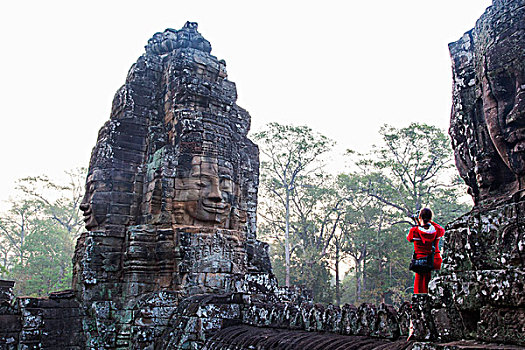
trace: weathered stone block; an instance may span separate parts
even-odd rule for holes
[[[410,328],[410,324],[411,310],[412,306],[411,305],[408,301],[405,301],[399,308],[397,313],[400,332],[400,336],[408,336]]]
[[[461,339],[465,337],[464,333],[465,329],[459,311],[452,308],[441,308],[439,309],[433,309],[431,312],[432,318],[435,326],[438,339],[442,341],[447,341]]]
[[[389,339],[395,339],[399,338],[400,334],[400,328],[396,310],[392,305],[381,304],[377,311],[377,323],[375,327],[376,331],[373,335],[377,337]]]
[[[476,212],[466,215],[464,220],[452,225],[447,232],[447,252],[444,262],[444,271],[465,271],[475,269],[485,270],[492,269],[525,268],[524,262],[521,257],[525,243],[525,225],[517,223],[515,218],[519,216],[516,204],[508,204],[482,213]]]
[[[358,307],[357,312],[357,317],[358,321],[357,325],[356,334],[357,335],[369,336],[373,334],[377,331],[377,310],[376,306],[368,303],[363,303]]]
[[[496,308],[488,306],[481,308],[480,320],[477,325],[478,328],[477,335],[480,340],[491,342],[501,342],[525,346],[525,308]]]
[[[21,318],[19,315],[0,315],[0,335],[3,335],[9,333],[16,333],[20,331],[22,329]]]
[[[346,335],[357,335],[358,325],[358,317],[357,308],[353,305],[345,304],[342,309],[341,326],[341,334]]]
[[[432,306],[430,296],[427,294],[414,294],[412,298],[411,317],[410,319],[413,331],[412,339],[417,340],[428,341],[436,339],[437,335],[431,313]]]

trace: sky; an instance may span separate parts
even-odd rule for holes
[[[457,40],[472,27],[491,1],[487,0],[457,0],[295,1],[227,1],[136,1],[132,0],[54,1],[20,1],[4,1],[0,6],[0,40],[2,47],[0,58],[0,146],[2,170],[0,174],[0,203],[12,196],[16,178],[45,174],[60,180],[65,170],[88,165],[91,151],[96,142],[98,131],[109,117],[114,94],[124,82],[129,68],[144,51],[144,46],[152,35],[167,28],[180,29],[186,21],[199,22],[199,32],[211,42],[213,55],[226,61],[230,80],[236,83],[239,97],[237,104],[251,112],[253,132],[270,122],[308,126],[338,142],[336,152],[352,149],[363,152],[379,141],[378,130],[384,123],[403,128],[413,122],[421,122],[448,129],[450,115],[452,78],[447,44]]]

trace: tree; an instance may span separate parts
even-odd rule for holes
[[[340,174],[335,178],[322,171],[320,157],[330,149],[331,143],[322,138],[320,143],[303,140],[304,134],[313,133],[310,129],[292,130],[274,123],[271,132],[261,133],[256,137],[266,158],[261,167],[261,188],[258,212],[263,219],[259,225],[259,233],[272,243],[272,256],[275,274],[287,284],[303,284],[314,291],[315,301],[330,301],[335,290],[335,302],[398,302],[407,298],[411,285],[412,275],[407,268],[412,248],[406,240],[406,232],[409,226],[400,224],[424,206],[431,206],[440,222],[448,222],[460,213],[468,210],[468,206],[459,202],[459,176],[452,176],[453,154],[447,137],[444,132],[435,127],[422,124],[413,124],[406,128],[383,127],[380,132],[384,142],[365,155],[348,152],[355,165],[350,172]],[[341,291],[341,269],[348,261],[351,271],[342,282],[346,289]],[[309,166],[305,166],[301,156],[301,150],[307,150]],[[330,268],[335,276],[335,289],[330,282]],[[312,148],[304,147],[311,142]]]
[[[24,178],[18,181],[17,189],[19,193],[17,198],[10,200],[10,207],[8,211],[0,215],[0,247],[2,255],[2,264],[8,272],[10,278],[17,280],[16,289],[17,293],[29,295],[44,295],[53,290],[67,288],[71,279],[71,259],[73,254],[75,240],[83,226],[83,222],[78,208],[82,197],[85,168],[67,172],[70,180],[65,184],[59,184],[44,176]]]
[[[269,123],[264,130],[254,135],[255,140],[259,141],[262,153],[267,159],[261,162],[262,183],[264,187],[284,210],[284,228],[285,240],[284,244],[285,256],[285,286],[290,287],[290,208],[294,193],[301,178],[305,179],[319,169],[320,165],[319,160],[321,155],[331,149],[333,142],[323,135],[313,132],[309,127],[299,126],[281,125],[277,123]]]
[[[0,277],[4,279],[6,275],[10,266],[10,259],[9,259],[12,254],[12,247],[10,243],[4,236],[0,235]]]
[[[0,217],[0,230],[5,247],[2,249],[5,255],[5,266],[7,267],[8,263],[7,258],[11,252],[14,252],[14,259],[19,262],[23,262],[25,258],[25,242],[27,237],[34,229],[34,228],[38,213],[41,209],[40,205],[35,201],[25,198],[26,199],[12,200],[10,202],[11,207],[5,214]]]
[[[423,206],[433,206],[438,217],[445,222],[466,211],[467,206],[457,202],[461,189],[458,175],[450,170],[454,167],[453,154],[448,136],[437,127],[424,124],[412,123],[408,127],[399,129],[386,125],[379,130],[383,138],[383,145],[375,149],[358,163],[361,169],[369,168],[369,172],[376,172],[381,181],[370,181],[366,189],[368,195],[374,197],[384,204],[398,211],[407,217],[417,213]],[[447,202],[446,206],[440,205]]]
[[[320,257],[334,264],[330,266],[335,276],[335,302],[338,307],[341,303],[340,278],[341,265],[347,258],[348,242],[346,231],[342,229],[348,209],[348,202],[352,200],[351,196],[341,188],[339,179],[334,179],[333,176],[326,176],[316,185],[311,199],[316,203],[318,208],[316,220],[318,228],[312,235],[317,238],[316,242]]]
[[[342,251],[352,259],[355,273],[355,291],[354,300],[358,303],[361,299],[363,290],[366,289],[367,281],[367,267],[371,257],[370,251],[373,244],[373,238],[376,231],[381,229],[384,220],[383,205],[378,205],[377,201],[359,189],[364,187],[370,180],[370,176],[354,174],[339,174],[337,184],[338,192],[344,196],[345,200],[345,210],[343,218],[339,223],[339,227],[341,231],[341,239],[343,240]]]
[[[45,175],[34,177],[27,177],[18,181],[20,190],[28,197],[39,205],[47,216],[68,232],[70,236],[77,237],[83,227],[83,217],[79,210],[79,207],[84,194],[84,184],[86,171],[85,167],[72,170],[66,172],[69,181],[65,184],[58,184],[52,181]]]
[[[405,239],[404,227],[391,224],[399,220],[401,214],[372,196],[368,196],[366,192],[358,189],[367,188],[369,182],[380,180],[379,174],[348,173],[339,175],[337,184],[338,192],[345,196],[345,213],[339,223],[341,234],[341,250],[343,256],[347,256],[351,259],[352,275],[348,274],[343,283],[345,290],[342,294],[343,302],[357,303],[366,302],[391,302],[406,296],[405,290],[410,283],[410,274],[406,267],[410,256],[410,248]]]
[[[54,290],[58,290],[70,288],[72,273],[71,259],[74,251],[74,236],[72,236],[61,226],[51,219],[47,218],[41,218],[35,225],[33,230],[27,237],[25,245],[25,260],[16,262],[10,271],[10,275],[17,280],[16,289],[19,294],[40,296],[45,295]]]

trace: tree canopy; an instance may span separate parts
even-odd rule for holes
[[[71,259],[73,255],[75,241],[83,226],[82,216],[79,211],[79,206],[83,193],[83,183],[85,176],[85,169],[77,169],[66,173],[69,180],[64,185],[51,180],[46,176],[30,177],[19,179],[17,187],[17,196],[9,201],[9,209],[0,215],[0,246],[2,271],[1,277],[16,280],[15,292],[20,295],[43,296],[52,291],[70,288],[72,269]]]

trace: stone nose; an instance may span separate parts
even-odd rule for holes
[[[212,201],[217,202],[221,202],[222,200],[222,193],[220,189],[218,181],[212,181],[209,193],[208,194],[207,198]]]

